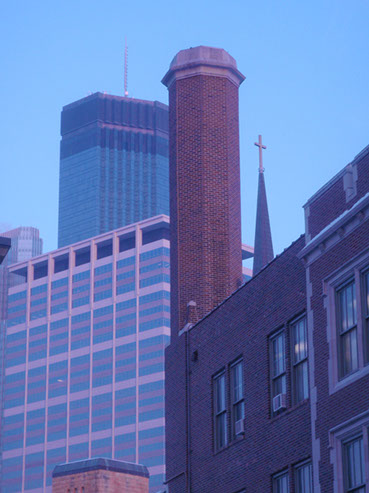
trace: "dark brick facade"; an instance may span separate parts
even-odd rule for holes
[[[237,492],[245,488],[247,492],[262,492],[271,491],[271,479],[273,474],[311,457],[310,420],[309,402],[305,400],[294,407],[292,403],[290,350],[286,350],[287,375],[287,410],[277,416],[272,416],[269,388],[269,337],[279,329],[286,329],[287,336],[289,322],[305,311],[305,271],[302,261],[296,256],[305,244],[302,237],[280,256],[209,315],[182,336],[174,340],[166,350],[166,390],[167,476],[171,493],[189,491],[194,492]],[[229,379],[229,365],[241,356],[244,360],[245,436],[230,442],[227,447],[218,452],[214,452],[214,441],[212,377],[223,368],[226,372],[228,409],[230,400]],[[230,437],[230,414],[228,413],[228,433]],[[191,488],[185,489],[186,475]],[[286,349],[291,347],[288,336]],[[186,448],[191,450],[186,460]],[[186,414],[186,387],[188,400]]]
[[[237,70],[235,62],[225,51],[204,47],[181,51],[175,58],[162,82],[169,87],[170,208],[171,226],[171,284],[172,288],[171,311],[172,335],[185,326],[187,302],[196,301],[199,318],[203,316],[234,291],[241,283],[241,248],[239,158],[238,87],[244,78]]]
[[[360,433],[360,420],[364,419],[365,426],[369,426],[369,368],[363,361],[360,369],[341,379],[336,373],[340,363],[338,354],[334,354],[339,344],[335,319],[337,315],[337,289],[345,283],[360,275],[369,265],[369,209],[367,197],[369,190],[369,147],[363,151],[325,187],[309,200],[305,207],[308,212],[307,233],[312,233],[313,239],[306,246],[301,255],[306,262],[308,299],[309,333],[312,357],[315,363],[310,369],[312,432],[314,479],[315,492],[343,492],[343,464],[341,440],[335,440],[335,433],[341,434],[345,439]],[[359,330],[364,316],[364,307],[359,292],[359,283],[363,287],[360,281],[356,285],[358,320],[358,345],[359,355],[365,342],[364,334],[360,334]],[[346,200],[345,187],[346,174],[352,172],[352,167],[357,168],[355,190],[350,200]],[[368,456],[366,455],[366,473],[368,474]]]
[[[170,493],[188,492],[215,493],[272,492],[273,476],[282,471],[288,472],[290,493],[297,493],[296,465],[309,461],[312,465],[311,479],[314,493],[343,493],[349,489],[346,452],[350,440],[363,440],[362,464],[363,480],[369,488],[369,322],[369,314],[365,302],[369,289],[365,287],[364,278],[369,268],[369,146],[309,200],[305,207],[306,219],[306,234],[295,242],[251,280],[195,325],[186,329],[166,350],[166,392],[167,478]],[[342,287],[355,282],[357,323],[354,329],[357,335],[357,367],[348,375],[340,374],[340,340],[337,294]],[[293,395],[291,322],[300,315],[306,315],[308,334],[309,397],[294,405]],[[276,415],[272,413],[270,376],[271,368],[270,339],[278,330],[284,330],[286,339],[286,409]],[[245,407],[245,435],[231,440],[231,416],[230,367],[240,357],[243,361],[243,392]],[[213,378],[220,371],[225,371],[228,445],[215,452]],[[188,281],[188,277],[179,278],[180,290]]]

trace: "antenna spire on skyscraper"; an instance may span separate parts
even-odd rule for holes
[[[125,37],[125,47],[124,66],[124,96],[127,97],[128,97],[128,51],[127,40]]]

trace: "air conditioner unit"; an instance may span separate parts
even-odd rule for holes
[[[235,422],[235,434],[236,436],[245,434],[244,433],[244,420],[242,419]]]
[[[276,412],[282,409],[285,409],[286,407],[286,394],[277,394],[273,399],[273,412]]]

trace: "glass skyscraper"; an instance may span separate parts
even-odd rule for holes
[[[169,197],[168,120],[168,106],[156,101],[154,102],[96,93],[64,107],[61,116],[61,133],[59,195],[59,221],[58,246],[62,247],[132,223],[161,214],[169,214]]]
[[[9,285],[13,285],[17,280],[15,276],[11,279],[8,270],[8,266],[17,262],[27,260],[42,253],[42,240],[39,236],[39,230],[33,227],[20,227],[0,234],[11,239],[11,247],[3,262],[0,266],[0,479],[2,474],[2,435],[1,431],[2,421],[3,395],[4,354],[6,325],[8,302],[7,298]]]
[[[165,478],[164,351],[170,337],[169,220],[167,216],[160,215],[54,251],[10,267],[10,275],[18,278],[18,283],[9,289],[9,312],[7,326],[4,397],[2,492],[51,492],[51,473],[56,464],[92,457],[110,457],[146,465],[150,472],[150,492],[158,491]]]

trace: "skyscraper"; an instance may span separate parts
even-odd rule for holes
[[[168,143],[168,106],[156,101],[154,102],[96,93],[64,107],[61,116],[60,178],[59,185],[59,223],[58,242],[59,248],[138,221],[161,214],[169,214]]]
[[[11,247],[3,262],[0,266],[0,479],[2,474],[2,422],[3,400],[3,386],[5,336],[6,326],[8,297],[7,295],[9,286],[16,284],[17,280],[16,276],[9,276],[8,266],[17,262],[24,261],[42,253],[42,240],[39,236],[39,230],[33,227],[20,227],[0,234],[1,236],[11,239]]]
[[[170,339],[169,218],[161,215],[98,236],[12,266],[10,271],[24,280],[9,290],[9,314],[7,326],[7,348],[5,364],[3,444],[3,491],[51,492],[51,473],[56,464],[94,457],[107,457],[144,464],[149,468],[151,491],[157,491],[164,480],[165,469],[164,452],[164,350]]]

